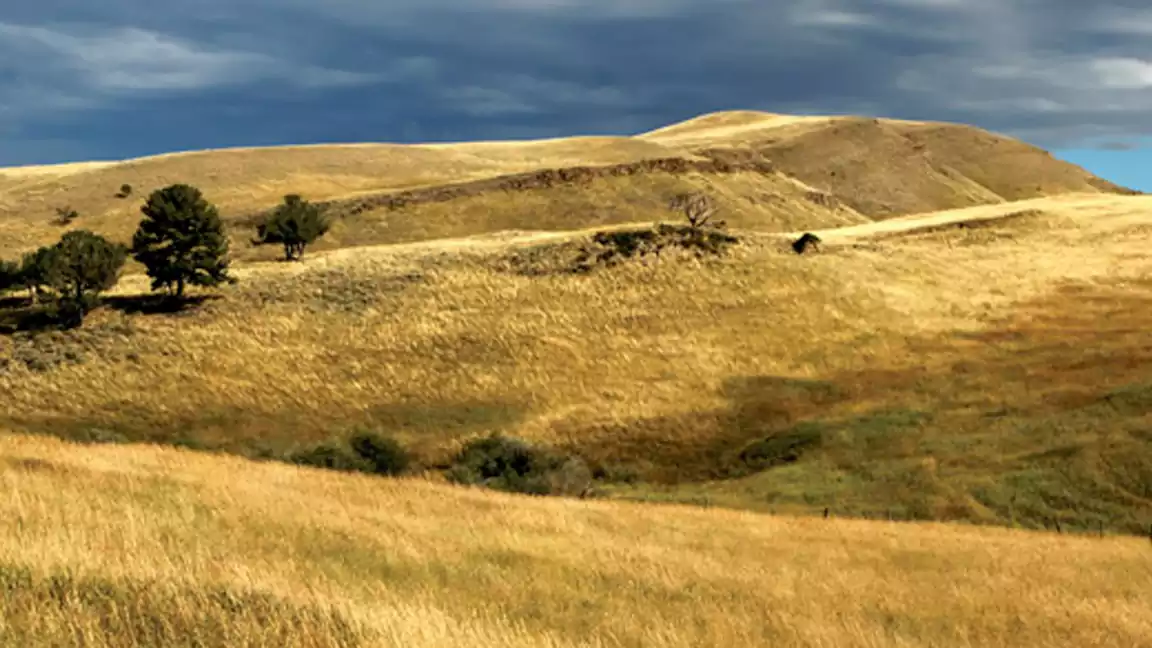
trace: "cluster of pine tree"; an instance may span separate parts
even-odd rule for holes
[[[0,292],[27,289],[33,303],[52,306],[72,325],[77,325],[98,302],[100,294],[115,286],[129,255],[146,268],[153,291],[165,290],[172,299],[183,300],[187,286],[212,287],[236,281],[229,273],[229,240],[217,208],[206,200],[199,189],[186,184],[176,184],[153,192],[141,209],[143,217],[128,247],[83,229],[68,232],[56,244],[28,253],[18,262],[0,261]],[[293,193],[257,227],[255,245],[278,244],[283,246],[286,261],[300,260],[307,246],[329,231],[329,223],[319,207]],[[132,189],[125,184],[118,195],[127,196]],[[69,224],[80,215],[70,211]]]
[[[154,291],[164,287],[175,299],[183,299],[186,285],[213,286],[233,280],[229,273],[229,245],[225,230],[217,211],[194,186],[177,184],[153,192],[142,209],[143,217],[129,247],[84,229],[67,232],[58,242],[26,254],[19,262],[0,262],[0,291],[24,289],[28,291],[34,304],[47,304],[57,309],[66,323],[78,324],[97,303],[100,294],[114,286],[129,255],[146,267]]]

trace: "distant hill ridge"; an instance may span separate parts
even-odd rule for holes
[[[129,235],[139,216],[139,201],[154,189],[179,181],[197,185],[234,223],[248,224],[290,192],[332,205],[340,216],[352,219],[342,240],[347,244],[384,243],[514,229],[569,229],[663,217],[668,196],[682,191],[707,191],[715,196],[735,226],[767,231],[839,226],[914,214],[1072,193],[1135,194],[1026,143],[969,126],[856,117],[807,117],[740,111],[711,114],[633,137],[582,137],[536,141],[416,145],[371,144],[298,146],[215,150],[162,155],[121,162],[0,169],[0,235],[7,239],[0,252],[25,251],[53,240],[58,233],[49,224],[57,208],[67,205],[81,214],[81,223],[112,236]],[[449,203],[461,216],[457,220],[424,204]],[[382,223],[382,214],[399,211],[411,217]],[[134,188],[129,199],[115,196],[124,183]],[[512,192],[525,198],[499,198]]]

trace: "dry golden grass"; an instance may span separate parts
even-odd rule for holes
[[[40,218],[65,198],[83,212],[83,225],[125,240],[147,183],[196,180],[231,210],[262,206],[291,190],[322,197],[457,180],[546,166],[622,161],[740,143],[753,155],[780,152],[788,173],[601,178],[584,187],[492,194],[345,219],[302,264],[271,263],[267,251],[239,250],[238,284],[197,310],[171,315],[130,312],[148,281],[134,268],[79,332],[0,337],[0,430],[96,441],[142,441],[274,456],[367,426],[396,435],[427,465],[443,464],[466,439],[499,431],[578,453],[602,469],[609,497],[706,502],[750,510],[878,515],[1037,527],[1057,519],[1072,531],[1143,532],[1152,520],[1152,374],[1152,283],[1152,198],[1113,196],[1067,167],[1028,166],[1038,188],[955,170],[973,159],[954,138],[973,131],[925,124],[730,114],[709,117],[641,137],[406,147],[375,145],[178,154],[118,165],[0,173],[0,254],[8,256],[59,236]],[[855,646],[1152,645],[1147,541],[1046,536],[1021,531],[793,518],[622,502],[527,500],[449,488],[427,480],[387,481],[145,446],[72,446],[38,437],[7,435],[0,445],[0,643],[16,645]],[[664,195],[690,189],[712,193],[746,244],[727,257],[700,261],[675,255],[578,275],[523,276],[507,270],[506,255],[535,250],[546,257],[593,229],[664,219]],[[880,181],[854,175],[868,150],[896,161],[918,142],[956,153],[953,169]],[[748,472],[737,455],[751,443],[815,432],[822,441],[792,464]],[[864,211],[981,203],[994,204],[871,222]],[[841,161],[833,188],[849,207],[812,201],[811,187],[829,188],[819,157]],[[802,231],[816,231],[827,244],[822,253],[796,256],[786,244]],[[1027,150],[978,135],[1024,168],[1036,161]],[[1074,190],[1078,193],[1007,203],[1003,197]],[[110,198],[123,181],[138,189],[131,202]]]
[[[298,193],[315,200],[462,181],[545,168],[592,164],[608,164],[675,155],[657,145],[627,138],[578,138],[544,143],[408,146],[383,144],[306,146],[190,152],[150,157],[108,165],[62,167],[69,172],[28,174],[21,171],[0,169],[0,254],[8,255],[54,241],[60,231],[50,224],[57,207],[70,206],[82,214],[78,225],[121,239],[131,234],[139,220],[141,201],[154,190],[179,181],[199,187],[229,217],[238,217],[275,204],[287,193]],[[122,184],[130,184],[134,190],[129,200],[115,197]]]
[[[314,247],[320,251],[376,245],[454,239],[510,231],[564,232],[609,226],[647,224],[677,216],[668,210],[668,197],[687,192],[706,192],[712,197],[730,226],[753,232],[778,232],[801,228],[828,228],[872,222],[849,208],[819,204],[806,197],[807,191],[786,177],[748,172],[715,177],[697,173],[676,176],[658,173],[626,177],[596,179],[586,184],[516,192],[489,192],[457,200],[419,204],[399,210],[378,209],[338,220],[329,234]],[[240,238],[236,249],[245,260],[272,260],[281,252],[273,248],[245,248]]]
[[[1028,413],[1035,403],[1077,390],[1098,401],[1112,390],[1152,382],[1137,360],[1147,354],[1138,332],[1152,325],[1140,283],[1152,269],[1147,237],[1149,198],[1082,197],[1026,203],[1043,214],[991,227],[921,233],[873,241],[858,234],[816,255],[795,256],[777,237],[758,237],[726,259],[632,264],[587,276],[524,277],[496,270],[491,258],[509,249],[558,242],[570,234],[534,234],[340,250],[308,257],[303,264],[259,263],[239,267],[240,284],[203,310],[183,316],[125,315],[110,309],[96,313],[81,332],[42,341],[0,337],[0,351],[12,358],[0,384],[8,395],[1,422],[14,429],[86,439],[117,438],[185,443],[240,452],[280,452],[368,426],[393,432],[429,463],[443,462],[466,439],[497,430],[573,450],[599,463],[632,471],[646,482],[687,483],[670,496],[696,498],[700,480],[723,476],[744,444],[804,421],[837,421],[886,409],[942,411],[932,440],[893,454],[860,459],[853,444],[825,451],[853,472],[892,458],[892,470],[914,475],[933,444],[961,442],[948,434],[967,412],[991,412],[1008,405],[1022,409],[1021,425],[1039,423]],[[943,497],[916,505],[916,516],[1003,522],[1007,513],[976,501],[981,485],[948,479],[948,493],[861,490],[850,498],[856,507],[906,506],[910,497]],[[1016,312],[1059,318],[1084,314],[1070,337],[1046,337],[1043,329],[1023,335],[1025,348],[1000,358],[962,336],[996,334]],[[816,461],[780,504],[807,510],[842,501],[848,494],[816,486],[835,471]],[[1123,506],[1112,502],[1099,515],[1043,506],[1028,516],[1030,525],[1059,513],[1128,530],[1141,523],[1148,502]],[[795,380],[826,381],[848,396],[834,404],[795,398],[787,382]],[[964,444],[952,460],[979,464],[981,480],[1004,470],[1000,453]],[[727,503],[756,508],[772,507],[761,485],[743,496],[739,480],[718,486]],[[1071,440],[1034,435],[1022,426],[1009,436],[1031,439],[1028,452],[1041,454]],[[1043,370],[1083,361],[1084,349],[1094,345],[1111,353],[1082,372]],[[992,370],[966,382],[951,378],[953,366],[980,364],[982,358],[995,359]],[[873,234],[942,224],[929,216],[872,227]],[[127,276],[117,293],[145,291],[144,276]],[[1068,283],[1087,286],[1085,294],[1052,292]],[[966,222],[989,213],[960,212],[946,218]],[[1096,429],[1132,423],[1100,419]],[[26,362],[61,365],[28,370]],[[790,490],[771,480],[773,493]]]
[[[169,154],[116,163],[95,163],[0,169],[0,257],[13,257],[57,240],[61,230],[52,224],[56,208],[71,207],[81,214],[76,225],[118,240],[128,240],[138,223],[140,202],[153,190],[179,181],[197,186],[234,223],[277,203],[287,193],[298,193],[312,200],[348,198],[554,168],[616,164],[658,158],[702,159],[706,154],[772,161],[778,175],[731,174],[672,178],[658,173],[610,179],[586,191],[572,186],[529,192],[501,192],[435,205],[420,205],[395,212],[368,214],[340,223],[339,245],[361,245],[482,234],[504,229],[574,229],[635,220],[650,222],[668,216],[664,208],[671,192],[696,189],[716,195],[741,226],[763,231],[859,224],[866,220],[1072,192],[1108,192],[1116,189],[1082,170],[1021,143],[965,126],[842,117],[798,117],[738,112],[713,114],[636,137],[583,137],[521,142],[489,142],[407,146],[383,144],[324,145],[206,151]],[[135,188],[129,199],[115,197],[122,183]],[[832,194],[833,203],[813,202],[812,192]],[[237,244],[248,241],[251,231],[236,232]]]
[[[30,437],[0,435],[0,590],[0,637],[8,645],[167,646],[753,646],[1116,646],[1146,646],[1152,637],[1152,609],[1146,585],[1152,580],[1152,552],[1146,539],[1098,539],[934,525],[788,518],[670,506],[521,498],[440,486],[416,480],[396,481],[344,475],[145,446],[81,447]]]

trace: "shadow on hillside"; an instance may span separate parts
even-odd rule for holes
[[[179,314],[194,311],[207,303],[220,299],[220,295],[203,295],[187,296],[181,299],[165,295],[150,295],[111,296],[103,298],[103,305],[114,310],[127,314],[137,315]]]
[[[557,426],[556,436],[572,439],[564,449],[581,456],[594,465],[603,467],[616,466],[642,474],[645,480],[666,484],[731,478],[748,472],[742,455],[749,445],[775,434],[784,434],[804,421],[821,418],[829,408],[853,399],[854,395],[832,382],[777,376],[756,376],[729,379],[721,392],[730,401],[727,408],[679,415],[637,419],[623,423],[589,426],[576,420]],[[799,439],[780,448],[779,463],[794,461],[804,443]],[[777,462],[760,456],[759,462]]]
[[[983,331],[962,331],[909,339],[885,361],[864,363],[809,381],[770,376],[733,379],[722,389],[730,404],[714,410],[601,424],[569,419],[556,431],[567,451],[584,457],[606,480],[647,482],[657,487],[697,484],[680,492],[697,493],[714,488],[728,497],[753,502],[890,513],[910,518],[1012,523],[1041,528],[1147,530],[1146,512],[1152,504],[1152,434],[1148,427],[1152,390],[1147,368],[1152,364],[1147,332],[1152,324],[1152,281],[1111,285],[1070,284],[1015,308]],[[718,482],[759,473],[759,478],[722,487]]]
[[[0,427],[28,434],[42,434],[81,443],[149,443],[182,447],[202,451],[225,452],[257,459],[283,459],[295,450],[344,438],[355,432],[369,430],[397,437],[429,468],[447,468],[447,456],[438,452],[446,440],[508,430],[523,420],[527,412],[525,406],[514,402],[474,400],[384,404],[369,408],[366,412],[303,412],[293,409],[224,406],[203,408],[182,415],[158,412],[145,406],[122,402],[114,414],[65,417],[54,415],[0,416]]]
[[[34,304],[29,297],[0,297],[0,335],[12,335],[18,333],[36,333],[57,330],[68,330],[76,328],[81,324],[75,317],[61,312],[50,304]],[[131,315],[175,315],[193,312],[209,302],[220,298],[215,295],[200,295],[178,299],[163,295],[105,296],[98,308],[105,308]]]

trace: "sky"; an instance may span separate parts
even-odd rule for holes
[[[0,3],[0,166],[132,157],[176,150],[324,142],[402,142],[516,139],[587,134],[632,134],[712,111],[738,109],[807,114],[844,114],[964,122],[1024,139],[1121,184],[1152,192],[1152,5],[1143,0],[347,0],[40,0]]]

